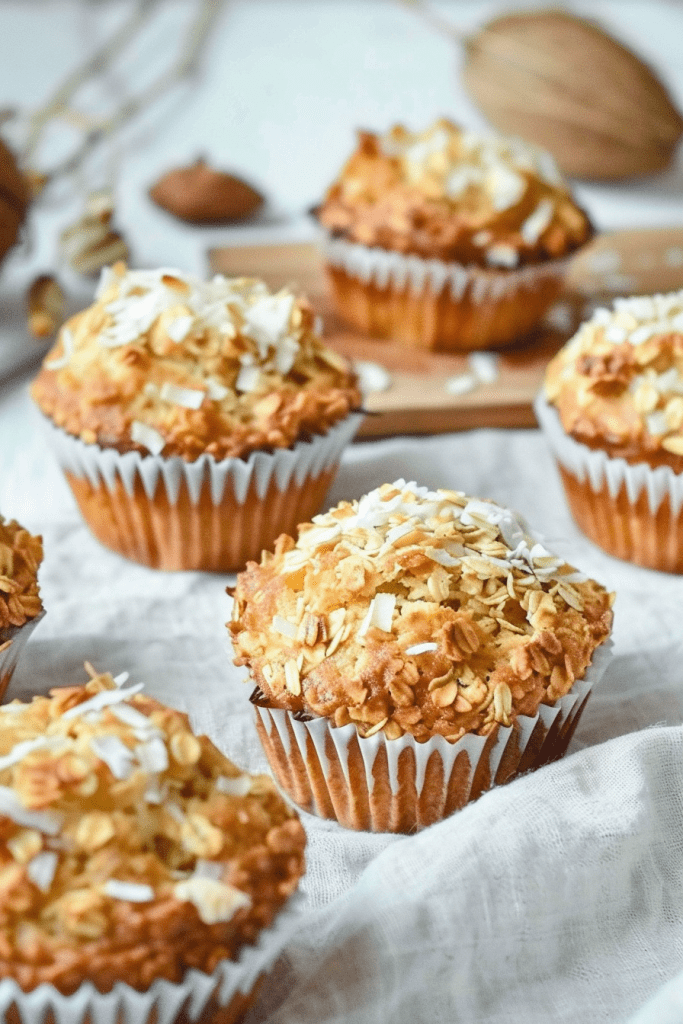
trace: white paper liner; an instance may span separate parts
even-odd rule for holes
[[[381,290],[391,286],[400,291],[408,287],[416,295],[428,288],[436,295],[448,288],[454,301],[462,300],[466,296],[474,303],[479,305],[507,297],[537,290],[543,280],[563,277],[569,264],[569,256],[515,269],[489,269],[399,253],[351,242],[324,234],[322,240],[323,253],[330,265],[367,284],[373,284]]]
[[[452,744],[440,735],[420,744],[410,733],[395,740],[388,740],[382,731],[369,738],[360,738],[354,724],[332,729],[327,718],[317,718],[301,721],[285,710],[265,707],[255,703],[255,709],[268,735],[279,739],[287,757],[291,751],[289,724],[305,765],[308,757],[308,739],[312,740],[325,780],[330,780],[330,762],[325,747],[327,735],[332,738],[338,763],[349,786],[349,745],[357,737],[364,765],[367,793],[372,794],[375,784],[373,768],[378,753],[383,747],[386,751],[391,791],[394,796],[399,791],[398,765],[400,753],[409,747],[415,755],[415,782],[418,799],[422,792],[428,762],[435,750],[439,752],[443,766],[444,787],[446,788],[458,755],[464,751],[468,754],[470,770],[462,792],[464,804],[471,798],[471,789],[489,737],[469,734]],[[488,769],[492,785],[502,759],[515,733],[518,760],[522,761],[535,727],[540,721],[548,734],[553,726],[570,731],[575,718],[582,708],[589,693],[601,678],[611,657],[612,641],[608,639],[593,653],[593,658],[582,679],[577,680],[569,692],[552,706],[541,704],[536,716],[517,716],[517,728],[499,726],[497,738],[489,753]],[[324,810],[317,799],[316,787],[312,786],[313,806],[304,808],[324,818]],[[539,763],[544,763],[543,745],[537,755]]]
[[[25,646],[35,628],[45,615],[44,610],[32,619],[28,620],[14,631],[9,646],[0,652],[0,699],[1,699],[16,667]]]
[[[534,401],[534,411],[554,456],[560,464],[583,484],[587,479],[594,493],[599,493],[606,485],[611,499],[615,499],[624,486],[629,500],[634,505],[645,489],[650,511],[655,516],[665,498],[669,499],[672,516],[677,518],[683,504],[683,474],[676,474],[668,465],[654,468],[645,463],[631,464],[624,459],[611,457],[606,452],[592,449],[574,439],[565,432],[558,413],[541,391]]]
[[[122,483],[129,497],[133,498],[136,478],[140,478],[147,497],[152,500],[161,481],[171,505],[176,505],[182,482],[185,482],[192,504],[198,504],[205,480],[209,479],[213,506],[221,505],[227,487],[239,505],[243,505],[253,479],[259,499],[263,499],[272,480],[283,494],[292,480],[299,486],[309,477],[315,478],[338,463],[343,450],[355,434],[363,418],[363,413],[350,413],[347,417],[330,427],[325,435],[314,435],[310,441],[300,441],[291,448],[275,450],[271,453],[255,451],[245,459],[233,457],[218,461],[211,455],[203,455],[191,463],[177,456],[143,455],[136,451],[121,454],[116,449],[87,444],[55,426],[50,420],[42,417],[49,440],[62,470],[80,478],[87,478],[95,489],[103,483],[111,493],[115,493],[118,480]]]
[[[255,984],[260,975],[272,967],[299,923],[302,898],[295,894],[278,914],[272,926],[261,933],[257,944],[243,947],[236,961],[222,960],[210,975],[193,969],[189,970],[180,984],[161,979],[155,981],[146,992],[141,992],[122,982],[117,982],[109,993],[100,993],[90,981],[83,984],[72,995],[63,995],[51,984],[43,984],[30,992],[24,992],[13,978],[0,979],[0,1020],[5,1021],[12,1005],[16,1006],[22,1024],[43,1024],[49,1011],[53,1013],[56,1024],[81,1024],[88,1018],[92,1024],[172,1024],[183,1010],[191,1021],[197,1021],[212,997],[224,1008],[237,993],[247,994]]]

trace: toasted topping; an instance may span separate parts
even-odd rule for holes
[[[0,515],[0,645],[6,641],[1,632],[11,626],[21,626],[29,619],[34,618],[42,612],[42,607],[37,580],[37,571],[43,557],[42,538],[38,536],[32,536],[15,521],[7,521]]]
[[[306,302],[285,289],[273,295],[260,280],[215,278],[207,282],[175,270],[127,271],[123,263],[103,270],[94,305],[67,321],[32,390],[41,409],[63,429],[90,444],[95,438],[101,445],[194,459],[206,452],[220,458],[245,455],[258,448],[288,447],[302,436],[322,432],[361,404],[353,372],[340,356],[327,350],[316,332],[313,313]]]
[[[546,377],[547,398],[556,405],[565,430],[590,446],[605,447],[613,455],[657,465],[669,464],[679,473],[683,468],[683,290],[671,294],[615,299],[612,311],[600,307],[550,363]]]
[[[466,732],[489,733],[496,723],[508,725],[519,714],[535,714],[540,703],[557,701],[580,678],[611,627],[612,595],[549,551],[531,535],[521,519],[505,507],[452,491],[434,491],[400,480],[339,506],[301,526],[297,540],[282,536],[273,556],[265,552],[260,566],[252,563],[238,577],[231,625],[237,664],[248,664],[265,699],[273,705],[332,719],[337,726],[353,723],[364,738],[382,730],[390,740],[409,732],[421,741],[439,733],[453,742]]]
[[[268,778],[243,775],[205,738],[192,735],[186,717],[140,694],[140,686],[117,687],[110,675],[97,675],[92,668],[88,685],[58,689],[25,705],[15,701],[0,718],[0,974],[34,986],[46,980],[67,992],[87,978],[109,987],[117,978],[145,991],[152,979],[144,975],[144,963],[154,962],[154,976],[180,981],[189,966],[211,971],[217,960],[231,956],[267,923],[295,886],[303,867],[303,830]],[[129,958],[128,950],[145,949],[144,962]]]
[[[576,206],[550,154],[517,139],[476,135],[442,119],[420,133],[413,133],[398,125],[382,136],[362,131],[358,148],[330,189],[317,215],[327,229],[365,245],[483,266],[510,268],[563,255],[585,242],[593,231],[585,214]]]

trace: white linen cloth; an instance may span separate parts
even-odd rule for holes
[[[494,498],[519,510],[560,554],[617,592],[614,659],[591,699],[566,759],[488,794],[450,819],[412,838],[358,834],[304,815],[309,839],[305,908],[300,928],[247,1020],[277,1024],[544,1024],[567,1021],[675,1024],[683,1018],[683,915],[683,579],[640,569],[611,559],[584,539],[572,522],[544,440],[537,431],[478,431],[456,435],[355,444],[347,453],[328,502],[355,497],[382,482],[400,477]],[[85,528],[70,493],[53,462],[22,384],[0,392],[0,512],[43,534],[46,556],[39,576],[47,614],[30,641],[10,688],[8,700],[84,679],[83,660],[116,673],[126,669],[154,695],[189,712],[196,728],[209,734],[239,765],[265,771],[242,673],[232,666],[224,624],[229,612],[225,576],[199,573],[160,573],[129,563],[101,547]]]

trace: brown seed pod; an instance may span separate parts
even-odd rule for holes
[[[263,196],[243,180],[225,172],[215,170],[200,159],[192,166],[173,169],[162,176],[150,189],[149,195],[155,203],[181,220],[198,224],[220,224],[247,218],[255,213],[263,204]]]
[[[19,169],[13,154],[7,146],[0,141],[0,261],[18,239],[19,231],[25,219],[30,202],[30,189],[26,178]]]
[[[494,126],[550,149],[565,173],[593,179],[612,179],[658,172],[669,164],[683,132],[683,120],[661,82],[642,60],[595,24],[560,10],[516,12],[494,19],[473,36],[464,40],[466,54],[462,75],[466,87]]]

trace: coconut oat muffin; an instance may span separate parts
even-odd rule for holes
[[[15,521],[7,521],[0,515],[0,698],[5,693],[23,648],[43,614],[43,610],[37,579],[37,572],[43,557],[42,537],[32,535]]]
[[[359,144],[315,214],[330,237],[325,249],[331,285],[340,313],[365,332],[425,347],[464,350],[506,344],[530,331],[560,291],[565,258],[592,237],[592,227],[586,214],[575,203],[550,154],[519,140],[478,135],[441,119],[422,132],[412,133],[399,124],[383,135],[359,132]]]
[[[175,985],[178,1013],[185,997],[206,1001],[205,1014],[227,1001],[218,995],[222,963],[237,971],[240,952],[268,928],[295,888],[303,871],[304,834],[296,815],[286,806],[268,777],[244,775],[205,738],[192,734],[186,716],[140,694],[141,687],[86,668],[92,677],[86,685],[53,690],[49,696],[3,706],[0,719],[0,974],[28,994],[44,983],[63,994],[79,993],[87,981],[100,993],[123,989],[145,991],[162,978]],[[203,973],[200,988],[187,972],[192,968]],[[245,994],[234,1005],[245,1006]]]
[[[672,294],[616,299],[612,310],[599,308],[551,362],[546,373],[544,392],[537,403],[537,413],[556,457],[574,518],[588,536],[610,553],[653,568],[683,573],[683,521],[680,515],[683,498],[683,291]]]
[[[390,826],[393,813],[405,830],[436,820],[463,802],[470,792],[445,771],[459,741],[467,741],[476,794],[492,782],[497,769],[486,761],[501,728],[509,731],[507,778],[539,755],[538,739],[548,739],[538,713],[542,705],[556,706],[586,674],[598,649],[610,636],[612,594],[546,550],[508,509],[452,491],[432,491],[401,480],[381,487],[355,502],[345,502],[299,528],[298,539],[280,536],[274,550],[238,576],[231,629],[237,664],[249,665],[259,712],[268,710],[283,737],[295,726],[323,721],[327,736],[314,735],[320,763],[296,764],[298,744],[280,743],[267,714],[259,714],[259,732],[280,784],[301,804],[353,825],[356,800],[361,827]],[[579,709],[574,701],[559,718],[541,761],[565,751]],[[394,743],[400,751],[412,751],[412,778],[405,762],[404,794],[387,779]],[[421,805],[420,778],[434,749],[445,759],[442,767],[433,764],[435,792]],[[364,795],[362,773],[346,787],[342,779],[355,765],[372,765]],[[345,765],[337,777],[328,770],[343,745]],[[311,790],[328,788],[326,800]],[[487,752],[480,762],[474,751]]]
[[[54,428],[50,432],[65,473],[88,524],[102,543],[144,564],[165,568],[235,569],[272,542],[286,520],[292,527],[317,509],[332,479],[341,450],[356,429],[361,398],[354,375],[344,360],[320,341],[309,304],[286,289],[273,295],[260,280],[214,278],[209,283],[176,271],[128,271],[122,263],[103,272],[93,305],[66,322],[32,389],[33,398]]]

